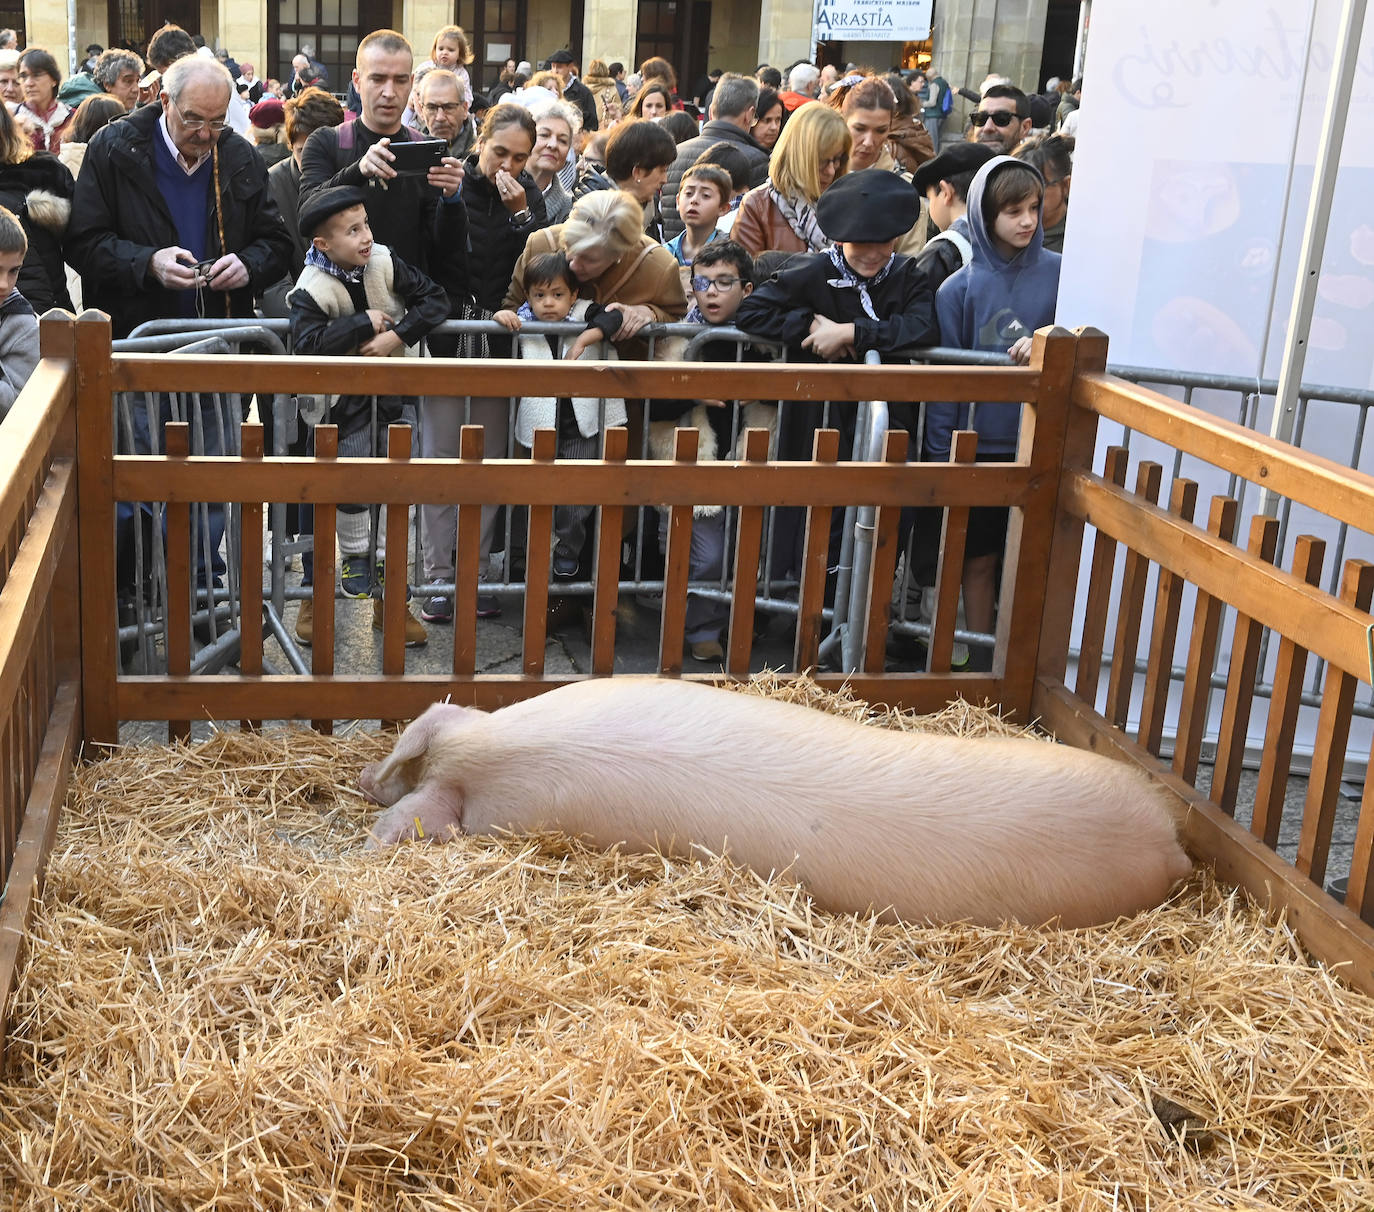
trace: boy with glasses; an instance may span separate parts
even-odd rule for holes
[[[777,428],[777,405],[751,401],[734,403],[721,400],[654,400],[649,401],[651,458],[673,459],[676,427],[698,429],[698,462],[743,457],[745,430],[765,427],[775,436]],[[753,291],[754,263],[746,249],[729,239],[717,239],[703,248],[694,260],[690,284],[694,301],[685,322],[721,327],[733,324],[740,305]],[[691,581],[720,581],[727,547],[726,512],[722,506],[706,504],[694,506],[688,575]],[[710,663],[724,661],[722,639],[729,616],[729,604],[689,592],[685,623],[686,654],[696,661]],[[766,360],[765,355],[731,341],[709,341],[701,352],[704,361]],[[669,511],[661,510],[659,530],[660,548],[666,553]]]

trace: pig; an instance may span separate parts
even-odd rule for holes
[[[572,683],[490,713],[446,703],[433,705],[403,731],[390,755],[360,772],[363,793],[388,809],[372,825],[370,847],[416,838],[438,842],[462,834],[558,830],[601,847],[686,856],[704,847],[764,874],[784,872],[802,884],[821,908],[921,923],[1097,925],[1159,904],[1190,869],[1163,792],[1133,767],[1073,748],[1024,739],[969,739],[899,732],[857,723],[807,707],[678,680],[615,676]]]

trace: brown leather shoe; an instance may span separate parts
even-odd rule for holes
[[[405,627],[405,646],[409,648],[423,646],[427,643],[428,636],[425,626],[415,615],[413,605],[407,604]],[[381,597],[373,599],[372,622],[373,629],[380,632],[384,630],[384,604]]]

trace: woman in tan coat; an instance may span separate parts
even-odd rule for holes
[[[820,230],[813,209],[822,192],[849,169],[852,139],[844,118],[836,111],[820,104],[799,106],[786,123],[771,156],[769,179],[746,194],[739,208],[731,236],[755,257],[766,251],[804,252],[825,250],[831,243]]]
[[[632,195],[622,190],[603,190],[590,192],[575,202],[567,222],[533,232],[516,264],[503,307],[514,311],[526,300],[525,267],[529,260],[544,253],[562,251],[581,285],[579,295],[620,311],[624,321],[613,339],[618,343],[634,338],[646,324],[681,320],[688,307],[674,255],[643,233],[643,209]]]

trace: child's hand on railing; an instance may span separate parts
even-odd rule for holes
[[[360,346],[359,353],[364,356],[373,357],[383,357],[388,356],[395,350],[403,347],[403,341],[392,328],[387,330],[371,338]]]
[[[1029,365],[1033,343],[1033,336],[1022,336],[1007,351],[1008,355],[1019,365]]]
[[[392,321],[386,313],[377,308],[368,308],[365,312],[371,323],[374,335],[380,335],[390,328]]]
[[[513,332],[519,332],[522,326],[522,322],[515,311],[507,309],[496,311],[492,318],[504,327]]]
[[[855,332],[853,323],[841,324],[822,316],[815,316],[810,327],[809,334],[802,342],[802,348],[810,351],[828,361],[833,361],[843,356],[853,356]]]
[[[599,343],[602,335],[598,329],[589,329],[578,335],[576,339],[571,342],[563,356],[564,360],[575,360],[590,347]]]

